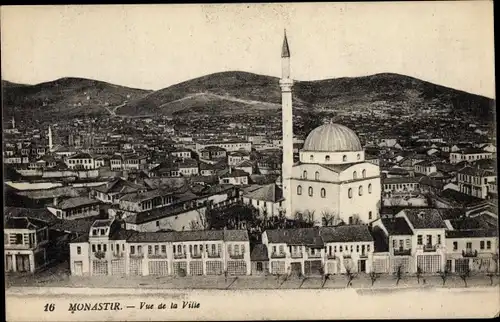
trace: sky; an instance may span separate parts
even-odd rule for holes
[[[397,73],[415,77],[438,84],[495,98],[493,15],[492,1],[449,2],[319,3],[270,4],[159,5],[25,6],[1,7],[2,79],[21,83],[34,84],[64,77],[84,77],[132,87],[157,90],[190,79],[217,72],[237,70],[275,76],[281,75],[280,56],[284,28],[286,28],[291,51],[292,77],[297,80],[314,80],[368,75],[385,72]]]

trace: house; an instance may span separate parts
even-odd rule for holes
[[[199,174],[199,170],[197,161],[195,159],[185,158],[182,162],[178,163],[178,165],[179,173],[185,176],[195,176]]]
[[[438,180],[435,179],[428,176],[423,176],[418,179],[419,180],[420,192],[427,193],[438,194],[442,191],[444,187],[444,183],[442,181]]]
[[[202,176],[212,176],[216,174],[217,167],[212,164],[204,162],[200,162],[199,165],[199,174]]]
[[[366,225],[343,225],[345,226],[268,230],[262,234],[262,243],[266,246],[269,257],[269,272],[274,275],[279,274],[311,275],[332,274],[340,274],[348,271],[369,273],[371,269],[371,254],[374,248],[373,239]]]
[[[122,164],[123,170],[143,170],[147,168],[147,156],[143,155],[139,155],[135,153],[127,153],[122,155]]]
[[[200,152],[204,149],[209,146],[214,146],[222,148],[226,151],[232,152],[234,151],[243,150],[249,152],[251,152],[252,148],[252,144],[251,142],[243,141],[216,141],[206,145],[201,143],[196,143],[196,151]]]
[[[241,170],[251,175],[254,173],[254,164],[253,162],[248,160],[244,160],[236,165],[234,168],[235,169]]]
[[[416,259],[411,271],[416,273],[418,266],[425,273],[436,273],[444,270],[446,256],[445,231],[447,227],[440,215],[438,209],[425,208],[421,209],[404,209],[395,216],[398,218],[404,218],[413,232],[410,244],[412,251],[412,256]],[[397,242],[396,246],[400,246]]]
[[[150,170],[150,176],[155,177],[176,177],[180,176],[179,165],[179,164],[172,161],[173,160],[168,160],[162,162],[157,166]]]
[[[463,161],[471,162],[483,159],[489,159],[493,158],[493,153],[481,149],[475,148],[468,148],[463,150],[454,152],[450,152],[450,163],[454,164]]]
[[[225,160],[227,156],[227,153],[225,149],[221,147],[217,146],[207,146],[200,150],[199,151],[200,159],[210,163],[218,162],[221,160]]]
[[[91,187],[92,195],[98,200],[104,203],[117,203],[121,196],[131,193],[138,192],[145,192],[147,189],[147,187],[137,184],[131,182],[120,178],[115,178],[110,181],[102,185],[96,186]]]
[[[494,226],[489,224],[478,217],[460,216],[462,217],[444,220],[448,228],[446,231],[446,246],[447,252],[446,263],[447,271],[454,273],[461,273],[468,269],[471,271],[488,272],[496,272],[498,265],[498,258],[494,258],[498,252],[498,232],[497,221]]]
[[[490,187],[490,183],[496,181],[496,176],[493,171],[480,169],[468,166],[463,168],[457,172],[457,179],[459,191],[477,198],[485,199],[488,198],[489,191]]]
[[[4,238],[5,272],[30,272],[32,273],[46,265],[48,261],[46,254],[46,249],[49,242],[48,225],[45,221],[24,217],[8,217],[4,219]]]
[[[192,156],[192,151],[188,149],[182,148],[178,148],[168,153],[173,157],[183,159],[190,159],[194,156]]]
[[[220,175],[219,182],[221,184],[244,185],[248,184],[248,180],[249,174],[243,170],[235,169],[236,170],[231,170],[227,173],[221,176]]]
[[[281,188],[275,183],[273,183],[263,186],[256,186],[246,190],[242,195],[243,202],[251,205],[258,209],[260,214],[265,214],[268,216],[277,216],[282,208],[282,202],[284,201],[283,192]]]
[[[480,198],[475,197],[453,189],[446,189],[433,196],[434,202],[437,208],[473,208],[484,204],[485,200]]]
[[[423,161],[416,163],[414,166],[414,171],[416,174],[429,175],[437,171],[437,167],[436,166],[433,162],[429,161]]]
[[[231,166],[235,166],[239,164],[243,161],[246,160],[250,161],[250,156],[248,152],[244,151],[233,151],[235,152],[230,152],[228,156],[228,165]]]
[[[68,157],[65,161],[65,163],[69,169],[81,170],[84,169],[96,169],[95,163],[95,159],[91,154],[87,153],[81,153]]]
[[[413,238],[413,231],[410,227],[406,219],[401,217],[391,217],[387,218],[380,218],[372,222],[372,231],[374,231],[373,235],[377,236],[377,231],[381,231],[381,235],[384,239],[384,244],[387,245],[387,255],[389,262],[387,273],[394,273],[401,268],[403,273],[409,273],[414,271],[414,265],[412,248],[416,246],[412,244]],[[383,269],[377,269],[378,272],[385,270]]]
[[[253,249],[250,256],[251,264],[251,269],[252,275],[266,275],[270,272],[269,267],[269,258],[266,245],[262,244],[257,244]]]
[[[394,193],[408,193],[419,192],[419,188],[420,186],[418,178],[414,177],[393,177],[389,178],[384,178],[381,180],[382,186],[382,191],[386,194],[390,195]]]
[[[86,197],[74,197],[63,200],[62,202],[57,202],[53,205],[47,207],[48,210],[59,218],[62,219],[76,219],[81,218],[98,216],[100,213],[100,201]]]
[[[211,275],[221,275],[226,272],[230,275],[250,275],[251,270],[249,237],[246,230],[234,230],[175,232],[140,232],[125,230],[117,220],[98,220],[92,226],[88,236],[79,240],[72,242],[70,246],[70,266],[72,275],[139,275],[143,276],[152,275],[162,276]]]

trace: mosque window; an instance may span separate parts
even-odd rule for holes
[[[308,189],[309,196],[313,196],[313,189],[314,188],[310,187]]]
[[[372,184],[369,184],[368,187],[368,193],[371,194],[372,192]]]
[[[368,215],[368,219],[371,220],[372,218],[372,211],[369,211]]]
[[[307,171],[303,171],[303,179],[307,179]]]
[[[352,188],[349,188],[348,191],[348,197],[351,198],[352,198]]]
[[[314,160],[314,156],[312,155],[310,155],[310,161],[313,161]]]
[[[328,161],[326,162],[330,161],[330,156],[328,155],[325,156],[325,161]]]
[[[360,154],[357,154],[357,160],[360,160]]]
[[[343,155],[343,160],[344,162],[347,161],[347,155]]]
[[[362,196],[363,194],[363,186],[359,186],[358,191],[359,196]]]
[[[302,193],[302,188],[299,184],[299,186],[297,186],[297,195],[301,195]]]
[[[366,171],[367,170],[363,169],[362,174],[362,178],[366,178]]]
[[[324,198],[326,197],[326,192],[325,188],[322,188],[321,191],[321,197]]]
[[[319,180],[319,173],[317,170],[315,173],[315,180]]]
[[[355,170],[353,173],[353,179],[357,179],[357,173]]]

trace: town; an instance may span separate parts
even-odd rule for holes
[[[456,274],[464,280],[473,275],[495,276],[498,272],[498,220],[496,166],[496,142],[491,124],[466,118],[439,110],[400,106],[401,115],[393,115],[384,103],[374,104],[366,111],[306,112],[292,108],[293,81],[290,72],[290,48],[285,34],[282,49],[281,110],[241,115],[212,113],[155,117],[92,116],[86,115],[69,120],[28,121],[17,114],[5,122],[3,148],[5,206],[4,211],[4,238],[5,270],[8,275],[36,274],[52,267],[63,267],[72,276],[246,276],[321,276],[346,275],[350,283],[355,273],[369,276],[412,274],[416,276]]]

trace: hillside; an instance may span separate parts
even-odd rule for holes
[[[233,71],[211,74],[184,82],[156,91],[151,91],[129,88],[93,80],[77,78],[66,78],[36,85],[25,85],[2,81],[3,93],[4,117],[10,117],[14,113],[33,119],[61,117],[74,117],[86,115],[98,115],[114,113],[124,116],[179,115],[190,113],[205,114],[237,114],[260,113],[267,111],[275,113],[280,110],[281,96],[278,78],[244,72]],[[441,110],[451,115],[455,114],[488,121],[492,120],[494,112],[494,100],[489,98],[460,91],[399,74],[384,73],[364,77],[342,78],[313,81],[295,81],[293,97],[295,109],[313,112],[318,111],[341,111],[345,112],[371,110],[374,105],[387,107],[391,113],[403,114],[409,111],[418,111],[425,108]]]
[[[124,87],[104,82],[94,80],[79,78],[64,78],[53,81],[34,85],[17,84],[2,80],[2,86],[3,108],[4,117],[9,117],[15,114],[19,116],[24,115],[31,118],[74,117],[85,115],[90,115],[109,114],[108,108],[122,104],[129,100],[137,99],[146,95],[149,91]]]
[[[385,73],[362,77],[343,78],[313,81],[297,81],[294,86],[294,108],[311,110],[359,110],[368,109],[375,103],[385,104],[394,109],[408,108],[415,109],[426,107],[433,109],[448,109],[452,113],[464,114],[481,119],[492,119],[494,101],[488,98],[437,85],[407,76],[396,74]],[[182,113],[247,113],[258,110],[267,109],[275,110],[280,108],[281,96],[278,78],[243,72],[223,72],[200,77],[153,92],[146,96],[130,102],[116,110],[117,114],[127,115],[148,114],[170,115]]]

